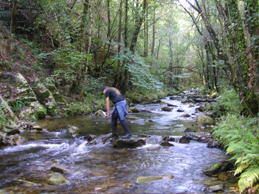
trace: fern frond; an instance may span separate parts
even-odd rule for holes
[[[243,152],[245,148],[244,147],[241,143],[232,143],[230,144],[229,145],[229,146],[226,151],[228,155],[229,154],[232,153]]]
[[[242,172],[250,166],[246,163],[243,163],[239,165],[235,171],[234,176],[241,173]]]
[[[246,169],[245,172],[242,173],[238,182],[239,190],[240,188],[240,193],[242,193],[245,189],[250,187],[254,185],[258,180],[259,174],[259,168],[258,165],[256,169],[255,167]],[[251,179],[249,182],[248,179]]]

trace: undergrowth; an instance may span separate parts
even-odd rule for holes
[[[239,99],[236,92],[233,90],[226,90],[220,97],[218,102],[212,106],[214,110],[218,110],[219,114],[218,116],[223,116],[226,118],[219,123],[213,130],[213,134],[218,140],[226,149],[226,153],[230,155],[236,162],[235,163],[236,166],[235,175],[239,176],[238,186],[241,193],[248,189],[252,189],[253,193],[259,186],[259,133],[258,129],[259,119],[258,117],[254,118],[246,118],[239,115],[240,111],[242,107],[239,102]]]

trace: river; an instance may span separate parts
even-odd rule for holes
[[[172,104],[176,106],[171,112],[166,112],[161,110],[162,105],[158,103],[150,104],[136,105],[137,109],[145,111],[128,115],[139,118],[136,120],[126,120],[134,137],[143,134],[152,136],[147,141],[147,145],[132,149],[121,149],[112,147],[110,143],[94,145],[89,146],[84,138],[87,134],[98,135],[110,133],[110,119],[95,116],[95,115],[80,116],[65,118],[40,120],[37,124],[45,129],[41,132],[24,132],[21,134],[27,141],[24,145],[9,147],[0,150],[0,193],[82,193],[207,193],[210,186],[220,185],[224,185],[224,191],[221,193],[234,193],[229,189],[233,183],[231,180],[223,181],[213,177],[209,177],[203,174],[202,170],[215,163],[227,159],[224,151],[213,148],[207,148],[207,144],[192,141],[188,144],[182,144],[177,142],[173,142],[174,146],[170,147],[162,147],[158,150],[147,149],[148,147],[156,145],[159,139],[164,136],[171,136],[177,139],[183,135],[186,128],[194,128],[202,130],[207,130],[197,125],[195,120],[198,113],[194,111],[200,104],[190,107],[188,103],[183,104],[178,100],[171,100],[168,96],[163,102]],[[67,183],[62,185],[52,185],[48,184],[48,180],[54,172],[49,169],[53,166],[58,166],[65,169],[63,176],[67,179]],[[171,173],[175,178],[167,180],[161,180],[145,183],[137,183],[136,179],[141,176],[159,176]],[[70,134],[66,129],[68,125],[79,127],[75,134]],[[118,123],[118,131],[119,135],[123,135],[123,130]],[[181,117],[184,113],[188,113],[192,117]],[[178,112],[177,109],[181,109],[185,112]]]

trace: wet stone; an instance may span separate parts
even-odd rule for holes
[[[184,110],[182,109],[177,109],[177,112],[184,112]]]
[[[138,117],[134,117],[130,116],[131,117],[126,117],[127,120],[138,120]]]
[[[146,139],[142,138],[140,139],[135,139],[131,138],[133,139],[117,139],[116,141],[112,142],[112,144],[114,147],[123,148],[134,148],[142,146],[146,144]]]
[[[175,178],[174,177],[174,176],[170,174],[165,174],[167,175],[157,176],[142,176],[137,178],[136,181],[138,183],[144,183],[160,180],[165,180],[163,181],[168,180]]]
[[[181,115],[181,117],[192,117],[190,115],[186,113],[186,114]]]
[[[192,140],[188,137],[184,136],[179,139],[179,143],[183,143],[187,144],[191,142],[189,141]]]
[[[49,178],[48,183],[51,185],[56,185],[63,184],[67,184],[69,183],[68,180],[65,179],[64,176],[58,173],[55,173]]]
[[[164,146],[174,146],[174,144],[170,142],[166,141],[163,142],[159,145]]]
[[[216,192],[223,191],[223,185],[215,185],[217,186],[213,186],[209,187],[209,191],[212,192]]]
[[[170,112],[171,110],[172,112],[172,108],[166,107],[165,107],[160,108],[164,111]]]
[[[63,168],[65,167],[57,166],[52,166],[50,170],[54,172],[57,172],[63,174],[68,172],[68,169]]]
[[[161,146],[159,145],[152,145],[146,148],[148,151],[157,151],[161,149]]]

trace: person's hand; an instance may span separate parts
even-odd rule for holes
[[[110,114],[108,112],[107,114],[107,118],[110,118]]]

